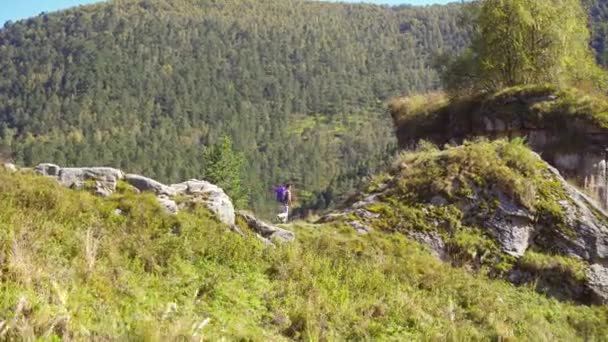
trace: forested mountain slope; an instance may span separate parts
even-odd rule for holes
[[[223,1],[199,0],[120,0],[63,11],[5,25],[0,34],[0,144],[5,153],[11,155],[17,163],[29,165],[49,161],[64,165],[110,165],[169,181],[203,176],[203,147],[218,141],[226,133],[247,158],[245,185],[250,189],[252,206],[259,210],[268,204],[267,189],[277,182],[295,178],[302,199],[322,208],[380,167],[394,144],[391,126],[382,101],[391,96],[425,91],[439,87],[432,65],[434,53],[455,51],[466,44],[468,35],[458,26],[459,6],[399,7],[327,3],[295,0],[268,1],[233,0]],[[604,66],[606,0],[588,0],[597,58]]]
[[[312,192],[325,191],[320,206],[374,170],[393,144],[390,122],[384,113],[382,100],[394,95],[437,88],[437,78],[430,64],[434,51],[455,49],[467,40],[457,26],[458,6],[408,7],[393,8],[367,5],[332,4],[294,0],[248,0],[208,1],[124,0],[87,6],[7,24],[0,32],[0,134],[2,146],[18,162],[26,165],[49,161],[65,165],[111,165],[168,181],[202,176],[202,148],[227,133],[247,158],[246,183],[251,189],[252,203],[258,210],[269,185],[287,179],[296,179],[300,188]]]
[[[583,2],[589,10],[590,25],[593,36],[592,39],[591,44],[596,53],[598,63],[604,66],[608,65],[608,53],[607,49],[608,31],[608,1],[604,0],[584,0]]]

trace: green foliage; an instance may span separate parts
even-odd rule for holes
[[[498,243],[480,229],[469,228],[457,231],[447,242],[448,251],[451,259],[455,265],[473,267],[485,271],[485,268],[490,268],[492,276],[507,274],[513,267],[515,263],[515,258],[502,252]]]
[[[424,91],[438,86],[437,74],[427,65],[434,50],[452,51],[463,45],[467,35],[454,25],[457,6],[392,8],[368,5],[333,4],[298,0],[242,0],[210,1],[124,0],[99,3],[7,24],[0,32],[0,145],[6,148],[17,163],[25,166],[50,161],[65,166],[106,165],[145,175],[166,183],[201,177],[205,164],[201,147],[217,142],[224,134],[232,138],[234,150],[245,154],[247,170],[242,185],[250,190],[250,205],[258,213],[267,213],[276,206],[266,190],[287,179],[295,179],[298,189],[306,189],[320,208],[332,204],[383,165],[395,142],[381,100],[398,94]],[[324,117],[318,125],[314,117]]]
[[[247,0],[205,1],[126,0],[111,1],[6,24],[0,34],[0,148],[19,164],[30,165],[48,161],[67,166],[108,165],[170,183],[200,177],[205,164],[201,147],[216,143],[224,134],[232,138],[234,150],[245,154],[247,168],[242,185],[250,190],[249,205],[259,214],[269,214],[275,206],[266,189],[288,179],[296,180],[297,188],[306,190],[309,200],[301,205],[306,209],[324,208],[342,200],[347,193],[384,166],[394,150],[392,128],[381,102],[392,96],[430,91],[439,88],[439,78],[430,66],[434,55],[440,51],[453,56],[469,43],[469,28],[458,27],[460,5],[420,7],[405,6],[395,7],[328,3],[294,0]],[[592,9],[596,49],[603,54],[601,18],[604,0]]]
[[[583,0],[583,3],[588,10],[590,17],[590,26],[592,34],[591,41],[591,45],[596,52],[596,59],[599,64],[603,66],[608,65],[608,8],[608,1],[604,0]]]
[[[205,163],[203,170],[203,174],[206,180],[219,186],[227,192],[237,207],[242,207],[247,204],[248,194],[248,190],[241,184],[244,177],[245,158],[243,154],[233,150],[232,142],[230,138],[225,136],[217,143],[205,149],[203,156]]]
[[[530,270],[536,273],[540,273],[546,271],[553,271],[572,278],[578,281],[584,281],[586,278],[585,270],[586,268],[585,263],[578,259],[572,257],[560,255],[551,255],[530,250],[526,252],[522,258],[518,262],[519,269]]]
[[[405,97],[394,98],[389,102],[388,109],[392,116],[395,126],[398,127],[403,124],[403,120],[407,120],[407,124],[412,126],[416,129],[425,129],[425,124],[431,121],[427,118],[437,112],[437,110],[444,107],[450,103],[448,97],[442,93],[438,92],[423,95],[419,94]]]
[[[361,237],[344,226],[297,224],[290,227],[299,236],[294,243],[268,249],[254,236],[233,234],[202,209],[173,216],[166,215],[151,195],[117,194],[108,199],[95,198],[86,192],[63,189],[52,180],[28,175],[10,175],[0,170],[0,257],[2,261],[0,301],[0,316],[3,320],[2,339],[12,340],[41,338],[80,340],[87,339],[110,340],[290,340],[483,340],[496,339],[529,340],[598,341],[608,334],[607,307],[584,307],[549,299],[528,288],[515,288],[510,284],[448,266],[431,257],[422,247],[401,236],[376,233]]]
[[[588,45],[590,38],[585,12],[580,0],[565,0],[556,2],[551,0],[487,0],[470,4],[465,7],[468,11],[474,27],[472,43],[469,50],[456,59],[440,61],[447,65],[443,71],[443,83],[449,91],[455,94],[461,94],[469,90],[493,91],[510,86],[548,82],[561,85],[573,85],[604,89],[606,81],[605,73],[595,63],[591,50]]]
[[[421,150],[403,153],[396,164],[399,166],[397,184],[399,189],[398,196],[412,203],[426,203],[433,195],[439,195],[448,199],[473,195],[473,188],[478,187],[486,188],[491,187],[502,192],[520,204],[533,210],[536,197],[536,188],[542,186],[547,180],[542,167],[542,161],[531,154],[529,149],[519,139],[509,142],[502,140],[491,142],[483,139],[475,142],[465,142],[463,146],[449,147],[443,150]]]

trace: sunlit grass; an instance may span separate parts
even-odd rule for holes
[[[377,231],[363,237],[342,224],[316,225],[299,221],[285,227],[295,231],[298,237],[294,243],[267,249],[253,234],[242,237],[231,232],[203,208],[173,216],[165,215],[152,196],[120,193],[108,199],[95,198],[87,193],[63,189],[50,180],[28,175],[9,175],[0,171],[0,279],[0,339],[46,338],[173,340],[177,339],[234,340],[454,340],[522,339],[529,340],[601,340],[608,332],[606,308],[576,306],[549,299],[526,288],[518,289],[503,281],[492,280],[440,263],[421,246],[398,234],[387,234]]]

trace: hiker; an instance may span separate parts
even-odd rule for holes
[[[281,210],[277,217],[280,222],[285,223],[288,221],[289,209],[292,204],[292,186],[291,182],[281,186],[275,189],[277,201],[281,203]]]

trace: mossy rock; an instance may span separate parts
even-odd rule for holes
[[[557,275],[555,267],[533,267],[524,251],[531,246],[536,246],[538,254],[550,259],[568,260],[565,255],[578,254],[583,265],[593,261],[589,256],[597,247],[584,241],[592,241],[592,237],[583,237],[581,231],[588,233],[594,229],[601,235],[607,217],[591,204],[574,200],[573,188],[525,145],[522,139],[492,141],[480,139],[465,143],[461,146],[448,146],[443,149],[424,142],[417,150],[401,152],[391,172],[391,187],[385,189],[375,202],[363,207],[367,211],[378,216],[360,215],[356,209],[347,214],[379,231],[414,236],[421,234],[438,234],[442,239],[451,263],[497,277],[507,277],[516,269],[525,270],[532,278],[553,279],[548,274]],[[562,274],[572,280],[566,283],[573,289],[586,284],[579,271]],[[586,219],[579,217],[585,211],[598,226],[590,230],[581,226]],[[577,296],[574,300],[582,300],[579,290],[567,292]],[[571,265],[564,261],[559,265]],[[520,255],[524,261],[518,262]]]

